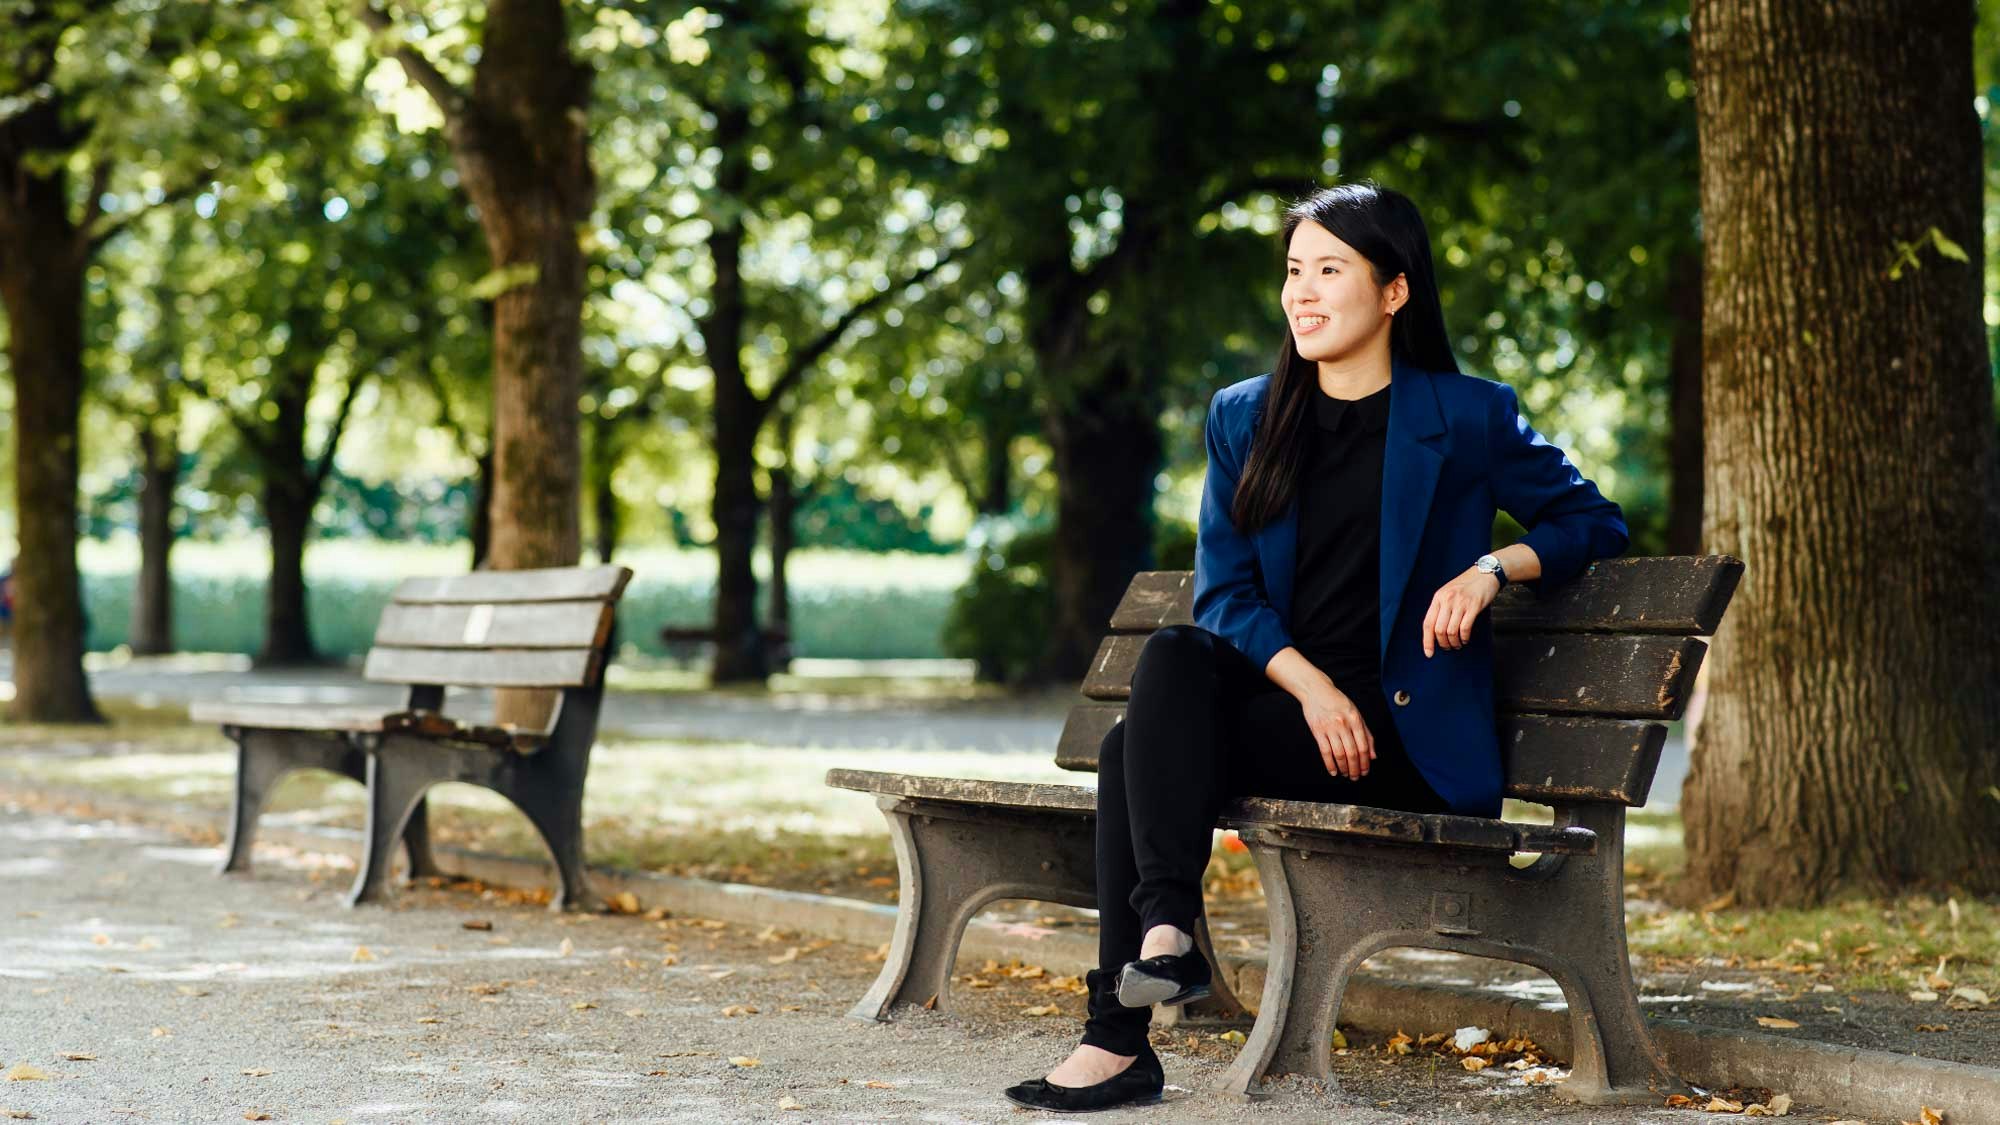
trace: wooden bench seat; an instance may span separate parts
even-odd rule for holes
[[[1540,593],[1510,584],[1488,610],[1494,631],[1496,720],[1507,797],[1551,806],[1552,825],[1269,798],[1227,802],[1217,826],[1235,829],[1254,857],[1265,896],[1270,939],[1264,990],[1253,1027],[1220,1089],[1249,1096],[1267,1075],[1301,1072],[1330,1082],[1329,1044],[1347,978],[1364,959],[1386,947],[1417,946],[1531,964],[1555,978],[1569,1004],[1573,1069],[1558,1093],[1585,1103],[1652,1102],[1685,1090],[1647,1033],[1632,984],[1623,920],[1624,809],[1645,804],[1670,722],[1684,713],[1706,648],[1740,579],[1742,563],[1725,555],[1599,560],[1572,583]],[[925,777],[835,768],[827,783],[873,795],[889,824],[902,878],[897,927],[883,970],[850,1015],[883,1020],[901,1003],[949,1007],[948,986],[960,939],[971,916],[998,899],[1026,899],[1095,907],[1095,791],[1089,787]],[[1095,771],[1100,743],[1122,717],[1140,652],[1152,631],[1191,622],[1191,572],[1137,574],[1120,602],[1059,738],[1055,760],[1063,769]],[[1215,996],[1187,1012],[1226,1018],[1242,1010],[1218,971]],[[1196,943],[1214,958],[1205,923],[1197,922]]]
[[[1487,818],[1411,812],[1354,805],[1252,797],[1235,799],[1225,805],[1219,823],[1223,827],[1265,827],[1357,836],[1422,845],[1505,852],[1589,855],[1597,848],[1596,834],[1582,827],[1510,823]],[[926,804],[1076,813],[1094,816],[1096,796],[1094,787],[933,777],[834,768],[825,779],[833,787],[892,796]]]
[[[236,794],[223,872],[247,871],[257,816],[269,791],[287,772],[307,768],[324,769],[365,783],[369,798],[367,837],[360,871],[347,898],[349,906],[385,897],[395,844],[403,842],[412,876],[440,874],[429,846],[425,791],[440,781],[464,782],[495,790],[522,809],[551,853],[559,880],[552,908],[586,905],[590,900],[583,873],[581,799],[602,698],[603,676],[617,603],[632,573],[625,567],[601,566],[511,571],[410,579],[400,584],[380,617],[362,674],[370,682],[403,684],[408,692],[401,708],[205,701],[190,708],[194,720],[217,723],[238,748]],[[554,711],[544,728],[475,721],[443,713],[446,686],[557,691]]]

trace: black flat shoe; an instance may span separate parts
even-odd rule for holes
[[[1106,1110],[1131,1105],[1145,1105],[1161,1102],[1164,1085],[1163,1066],[1148,1044],[1125,1070],[1101,1082],[1085,1087],[1068,1087],[1049,1082],[1045,1077],[1030,1080],[1008,1088],[1003,1094],[1009,1101],[1027,1108],[1056,1113],[1079,1113]]]
[[[1198,947],[1184,954],[1155,956],[1126,963],[1120,973],[1116,991],[1119,1002],[1126,1007],[1144,1007],[1156,1004],[1179,1004],[1208,997],[1211,993],[1212,971],[1208,960]]]

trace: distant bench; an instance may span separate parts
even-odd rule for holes
[[[239,749],[234,806],[222,872],[248,871],[257,818],[269,791],[282,776],[296,769],[319,768],[360,781],[369,789],[365,851],[347,905],[383,898],[397,840],[407,847],[411,876],[439,874],[430,848],[424,792],[439,781],[465,782],[494,790],[522,809],[555,861],[559,883],[551,907],[589,903],[583,868],[582,794],[598,720],[614,610],[632,572],[619,566],[473,572],[464,576],[405,579],[379,619],[362,674],[369,681],[408,685],[407,703],[399,710],[295,704],[195,703],[192,719],[217,723]],[[560,691],[549,726],[539,729],[469,722],[442,713],[446,686]]]
[[[1297,1072],[1331,1081],[1329,1046],[1347,978],[1365,958],[1387,947],[1416,946],[1526,963],[1549,973],[1563,989],[1571,1019],[1573,1068],[1558,1093],[1591,1104],[1656,1102],[1669,1093],[1685,1091],[1646,1032],[1631,977],[1622,909],[1625,808],[1644,805],[1670,721],[1681,717],[1707,647],[1742,573],[1742,562],[1724,555],[1599,560],[1575,581],[1542,594],[1510,584],[1493,604],[1495,695],[1506,796],[1554,807],[1553,825],[1294,800],[1243,798],[1224,805],[1219,826],[1235,829],[1254,855],[1266,900],[1270,955],[1255,1026],[1221,1084],[1226,1093],[1249,1095],[1266,1075]],[[1095,907],[1095,790],[1080,786],[1000,782],[833,769],[827,784],[873,794],[888,820],[900,868],[899,916],[884,968],[850,1015],[884,1020],[897,1004],[948,1006],[947,986],[964,929],[974,914],[997,899],[1024,899]],[[1188,571],[1137,574],[1119,604],[1060,737],[1055,762],[1064,769],[1095,771],[1101,740],[1122,717],[1134,670],[1149,634],[1168,625],[1191,624],[1192,576]],[[1240,1011],[1218,970],[1209,1013]],[[1196,944],[1215,960],[1205,922],[1197,922]]]
[[[716,642],[716,632],[713,624],[696,626],[667,625],[659,630],[659,639],[671,658],[686,663],[711,650]],[[760,629],[759,635],[773,663],[782,663],[791,657],[789,631],[784,627],[770,626]]]

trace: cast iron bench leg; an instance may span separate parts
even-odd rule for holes
[[[557,881],[548,908],[554,911],[595,909],[599,903],[587,880],[584,857],[582,799],[589,749],[586,745],[579,750],[550,747],[529,758],[512,761],[519,767],[504,772],[488,784],[518,806],[535,828],[556,867]]]
[[[386,887],[397,840],[402,839],[423,801],[424,792],[440,777],[415,755],[371,753],[366,756],[368,803],[361,861],[355,881],[345,901],[351,907],[364,902],[380,902],[389,896]]]
[[[896,852],[901,883],[897,922],[882,972],[849,1014],[856,1019],[885,1020],[894,1006],[908,1003],[949,1008],[949,978],[965,928],[976,912],[996,900],[1017,898],[1086,907],[1095,907],[1094,817],[1071,812],[1038,814],[1031,811],[924,804],[892,796],[878,796]]]
[[[258,729],[234,730],[227,732],[239,749],[228,839],[218,873],[241,873],[250,870],[257,822],[268,794],[285,775],[297,769],[323,769],[365,783],[365,768],[361,755],[342,738],[277,730]]]

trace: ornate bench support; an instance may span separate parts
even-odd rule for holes
[[[883,794],[876,799],[888,822],[901,877],[898,919],[882,972],[849,1014],[856,1019],[885,1020],[894,1006],[907,1003],[949,1006],[949,978],[965,928],[977,911],[999,899],[1027,899],[1083,907],[1095,907],[1094,817],[1068,810],[1036,811],[923,802]]]
[[[582,801],[601,688],[566,691],[546,747],[530,755],[412,735],[387,734],[368,748],[367,763],[369,802],[364,858],[346,901],[348,906],[385,900],[393,842],[412,818],[422,814],[424,792],[439,782],[464,782],[495,791],[517,806],[534,826],[556,867],[557,879],[549,909],[593,909],[598,903],[588,884],[584,867]]]
[[[1251,1095],[1266,1074],[1300,1073],[1330,1081],[1329,1043],[1348,976],[1364,959],[1386,947],[1424,947],[1529,964],[1551,975],[1562,988],[1570,1012],[1573,1070],[1557,1093],[1583,1104],[1657,1104],[1670,1093],[1687,1093],[1646,1031],[1631,977],[1622,920],[1622,806],[1581,806],[1561,822],[1594,829],[1600,842],[1596,855],[1542,856],[1532,868],[1514,869],[1504,856],[1344,839],[1305,832],[1253,828],[1240,830],[1256,857],[1270,912],[1271,950],[1264,997],[1253,1032],[1219,1087],[1224,1094]]]
[[[224,731],[238,746],[238,764],[228,839],[218,873],[242,873],[250,870],[257,822],[269,793],[286,774],[299,769],[321,769],[367,784],[365,751],[340,732],[313,732],[229,727]],[[417,803],[401,838],[408,857],[408,871],[411,878],[443,874],[431,850],[426,805]]]

